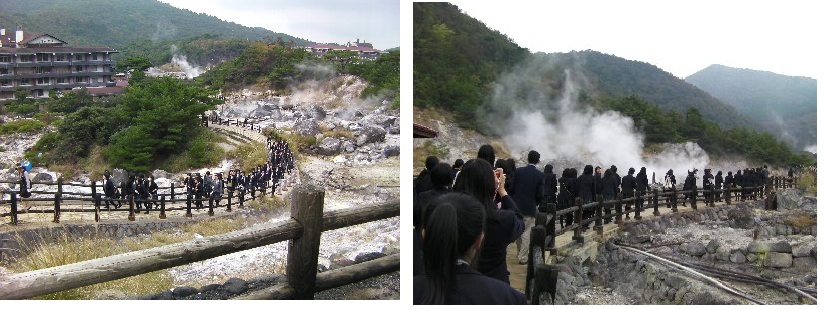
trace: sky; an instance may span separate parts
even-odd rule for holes
[[[719,64],[731,67],[768,71],[786,75],[818,77],[821,67],[820,29],[824,29],[817,1],[709,1],[703,0],[677,1],[643,1],[639,0],[619,1],[588,0],[566,1],[531,1],[509,0],[502,5],[487,1],[456,0],[450,2],[458,6],[465,13],[483,22],[489,27],[506,35],[519,45],[533,52],[565,52],[590,49],[628,59],[650,63],[678,77],[684,78],[713,64]]]
[[[260,27],[316,42],[344,44],[358,40],[372,43],[376,49],[383,50],[400,46],[400,3],[396,0],[350,0],[344,1],[326,0],[158,0],[169,5],[199,13],[204,13],[224,20],[251,27]]]

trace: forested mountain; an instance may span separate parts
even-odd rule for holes
[[[150,54],[157,49],[169,51],[171,45],[181,40],[207,35],[212,36],[212,40],[233,39],[247,41],[251,40],[276,41],[280,38],[284,42],[294,42],[301,46],[310,41],[258,27],[253,28],[222,20],[209,15],[196,13],[153,0],[136,0],[122,1],[100,0],[0,0],[0,26],[12,31],[16,30],[17,26],[22,26],[24,31],[49,33],[73,45],[98,45],[108,46],[123,51],[115,56],[117,61],[131,53]],[[232,53],[238,54],[245,46]],[[170,60],[170,54],[163,62]],[[148,50],[140,50],[144,46]]]
[[[487,28],[485,24],[463,13],[457,6],[447,3],[424,3],[418,2],[413,4],[413,42],[414,64],[413,69],[415,105],[423,107],[431,106],[444,108],[456,114],[456,119],[461,120],[463,125],[474,126],[473,122],[476,109],[483,104],[491,90],[491,84],[501,73],[529,57],[529,50],[520,47],[504,34]]]
[[[784,138],[798,148],[816,144],[816,80],[808,77],[788,76],[765,71],[734,68],[715,64],[708,67],[687,77],[686,81],[698,87],[724,102],[734,107],[743,114],[766,126],[772,132]]]

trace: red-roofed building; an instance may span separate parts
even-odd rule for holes
[[[361,42],[357,38],[356,42],[349,42],[345,45],[329,44],[315,44],[305,47],[306,51],[310,52],[319,57],[331,51],[350,51],[357,52],[360,59],[365,60],[375,60],[380,56],[381,52],[380,50],[374,49],[371,43]]]
[[[75,47],[52,35],[44,33],[28,33],[19,28],[13,32],[6,29],[0,29],[0,100],[13,99],[15,88],[21,87],[30,91],[30,96],[34,98],[47,98],[50,90],[60,91],[86,87],[91,93],[94,88],[114,87],[115,83],[113,79],[115,63],[110,57],[119,51],[106,47]]]

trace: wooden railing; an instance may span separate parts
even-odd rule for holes
[[[323,212],[324,190],[312,185],[301,185],[292,193],[291,218],[274,223],[268,223],[225,234],[149,249],[136,251],[60,266],[10,275],[0,276],[0,299],[24,299],[183,265],[253,248],[289,240],[286,273],[287,283],[278,286],[274,289],[249,295],[249,298],[312,299],[316,291],[346,284],[399,269],[399,256],[393,256],[330,273],[317,273],[321,232],[389,218],[400,216],[400,201],[396,200],[378,205]]]
[[[101,209],[108,212],[129,212],[128,220],[135,221],[135,212],[158,212],[159,219],[166,219],[166,212],[186,210],[185,217],[192,217],[193,204],[195,210],[208,208],[210,216],[214,215],[214,210],[224,208],[227,212],[231,212],[233,207],[243,207],[248,200],[255,200],[265,195],[267,190],[271,190],[271,196],[279,195],[296,183],[296,173],[287,174],[284,179],[275,182],[270,179],[265,180],[266,185],[259,188],[251,187],[242,191],[224,189],[226,193],[221,195],[221,199],[215,204],[205,192],[202,198],[197,199],[195,195],[187,195],[186,186],[178,186],[173,182],[167,187],[158,187],[158,192],[164,191],[144,200],[133,196],[129,199],[112,199],[102,197],[103,183],[94,181],[90,184],[74,183],[64,183],[61,177],[55,182],[32,182],[32,185],[41,185],[56,186],[55,190],[30,191],[32,198],[20,198],[16,191],[6,191],[0,192],[0,196],[6,194],[11,195],[9,200],[0,200],[0,205],[10,205],[10,212],[0,213],[0,218],[9,217],[11,225],[17,225],[20,214],[49,213],[54,214],[53,222],[60,223],[61,213],[79,212],[84,213],[95,212],[95,222],[99,222]],[[47,202],[51,204],[51,209],[37,209],[21,210],[20,203],[25,202]],[[90,188],[90,193],[64,191],[66,186],[85,188]],[[106,210],[105,205],[107,201],[111,204],[122,204],[129,207],[121,209],[112,207]],[[159,206],[150,209],[140,207],[146,203]],[[60,207],[65,204],[69,204],[72,208],[64,209]],[[0,182],[11,185],[18,184],[11,182]]]
[[[558,210],[556,203],[548,203],[536,213],[536,226],[532,228],[532,235],[530,241],[530,257],[527,268],[526,285],[526,293],[532,304],[538,304],[540,293],[550,293],[554,302],[555,287],[558,271],[556,267],[545,264],[545,251],[557,256],[556,238],[570,231],[574,232],[572,240],[579,244],[584,244],[583,228],[594,223],[594,229],[599,235],[603,234],[603,222],[613,220],[619,225],[624,221],[623,217],[629,220],[629,215],[634,213],[633,219],[640,220],[642,210],[636,202],[644,201],[647,208],[652,207],[654,216],[660,216],[659,207],[662,205],[678,213],[678,204],[685,206],[688,202],[692,210],[696,209],[699,196],[710,206],[714,206],[717,200],[722,198],[727,205],[739,200],[757,199],[774,194],[775,190],[796,187],[797,178],[779,177],[770,177],[763,186],[736,188],[726,188],[721,190],[711,189],[674,190],[660,191],[654,188],[649,194],[641,195],[637,194],[633,197],[604,201],[604,197],[598,194],[594,202],[583,204],[581,198],[576,198],[572,206]],[[556,228],[556,221],[564,221],[567,214],[573,214],[573,222],[566,227]],[[593,211],[594,215],[584,220],[584,211]],[[720,198],[715,194],[721,194]]]

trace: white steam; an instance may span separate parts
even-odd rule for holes
[[[699,169],[698,178],[710,162],[708,154],[695,143],[673,144],[664,144],[658,154],[644,154],[643,135],[635,131],[632,119],[613,111],[599,112],[588,106],[581,105],[577,100],[580,95],[579,86],[589,84],[584,76],[575,70],[565,69],[562,83],[551,78],[553,72],[560,72],[549,60],[536,57],[535,61],[499,78],[494,91],[490,109],[498,114],[489,117],[492,129],[499,135],[512,154],[525,154],[530,150],[537,150],[541,155],[541,164],[554,164],[557,175],[565,168],[577,168],[579,173],[586,164],[607,168],[615,164],[619,175],[626,175],[629,168],[634,167],[637,174],[641,167],[646,167],[650,182],[655,172],[658,183],[669,169],[673,169],[679,184],[683,182],[688,170]]]
[[[152,76],[171,76],[182,79],[191,79],[197,77],[206,71],[201,67],[188,62],[187,57],[178,53],[178,48],[173,44],[170,49],[173,55],[170,63],[157,67],[148,68],[147,75]]]

